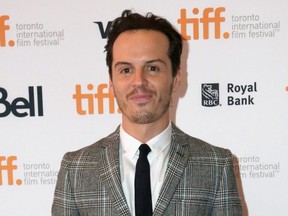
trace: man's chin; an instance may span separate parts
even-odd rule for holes
[[[144,112],[142,111],[139,113],[137,113],[130,117],[130,120],[135,123],[140,124],[146,124],[150,123],[154,121],[154,116],[152,112],[146,112],[148,111]]]

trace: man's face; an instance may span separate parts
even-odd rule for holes
[[[169,108],[171,99],[171,95],[174,89],[178,86],[180,77],[179,71],[174,79],[172,76],[172,66],[168,55],[169,41],[166,35],[158,31],[152,30],[132,30],[121,33],[116,40],[113,47],[112,77],[110,81],[110,85],[113,89],[116,98],[123,115],[123,122],[128,121],[135,123],[142,124],[151,123],[158,120],[165,120],[169,119]]]

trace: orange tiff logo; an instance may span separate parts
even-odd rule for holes
[[[192,40],[190,39],[199,40],[201,35],[203,39],[210,39],[210,35],[213,29],[214,31],[214,38],[216,39],[220,39],[223,35],[223,38],[228,39],[230,35],[227,31],[222,34],[221,29],[221,24],[225,22],[226,19],[222,15],[222,13],[226,11],[224,7],[219,7],[215,9],[210,7],[209,8],[205,8],[202,13],[202,18],[197,15],[201,14],[199,9],[197,8],[193,8],[191,12],[192,12],[192,17],[188,17],[187,14],[187,10],[185,9],[181,9],[180,12],[180,18],[176,21],[180,24],[181,32],[182,37],[186,40]],[[188,30],[189,28],[192,33],[188,34]],[[201,32],[202,29],[202,34]]]
[[[6,23],[9,19],[9,16],[5,15],[1,16],[0,17],[0,47],[5,47],[6,45],[6,33],[9,29],[10,31],[10,26]],[[15,45],[15,42],[12,40],[9,40],[8,44],[11,48],[12,47]]]
[[[77,100],[76,101],[76,110],[79,115],[91,115],[95,114],[95,105],[97,106],[98,114],[104,114],[104,109],[108,106],[109,113],[111,114],[115,113],[115,98],[113,93],[110,89],[108,85],[109,84],[99,84],[94,90],[94,85],[92,84],[88,84],[84,91],[86,92],[84,93],[83,94],[82,86],[78,83],[75,87],[75,94],[73,94],[73,99]],[[120,113],[119,109],[118,109],[117,113]]]
[[[17,160],[17,157],[15,156],[10,156],[6,157],[4,156],[0,156],[0,186],[2,186],[5,179],[7,179],[8,185],[13,185],[14,183],[14,173],[16,169],[17,171],[17,165],[13,164],[13,162]],[[22,184],[22,180],[21,179],[17,179],[16,182],[17,185],[21,185]],[[5,173],[6,171],[6,175],[2,175]]]

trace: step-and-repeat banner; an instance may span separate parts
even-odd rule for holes
[[[121,121],[121,115],[108,84],[108,72],[105,62],[104,48],[110,22],[125,9],[132,9],[142,14],[150,12],[163,16],[172,22],[185,39],[182,66],[183,80],[181,89],[175,96],[171,116],[172,120],[183,130],[214,145],[230,149],[234,154],[235,169],[244,209],[244,215],[258,216],[287,215],[288,186],[288,165],[287,161],[288,143],[288,7],[286,0],[268,1],[255,0],[245,1],[214,1],[154,0],[136,1],[131,0],[81,1],[51,1],[16,0],[12,1],[0,0],[0,175],[0,216],[49,216],[50,212],[56,180],[62,158],[65,152],[75,150],[90,144],[112,132]]]

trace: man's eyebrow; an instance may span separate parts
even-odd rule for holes
[[[125,61],[120,61],[118,62],[114,65],[114,68],[121,66],[130,66],[133,64]],[[159,58],[158,59],[154,59],[146,61],[143,63],[148,64],[158,62],[159,62],[166,65],[166,62],[163,60]]]
[[[159,62],[166,65],[166,62],[163,60],[159,58],[157,59],[155,59],[147,61],[146,63],[150,63]]]
[[[123,62],[121,61],[119,62],[118,62],[114,65],[114,69],[115,68],[119,66],[128,65],[132,65],[132,64],[128,62],[124,62],[123,60]]]

